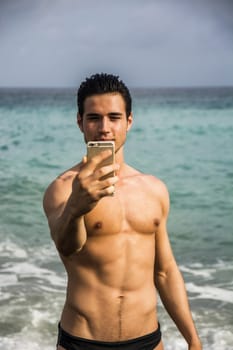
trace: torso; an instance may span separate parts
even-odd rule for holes
[[[155,237],[162,215],[161,203],[156,195],[155,189],[157,180],[147,175],[132,171],[129,176],[123,178],[117,183],[115,197],[106,197],[100,200],[96,207],[85,216],[85,223],[88,235],[87,241],[82,250],[67,258],[61,257],[66,268],[68,276],[67,298],[62,315],[61,322],[62,328],[71,334],[84,338],[107,341],[118,341],[138,337],[154,331],[157,327],[156,304],[156,292],[154,283]]]

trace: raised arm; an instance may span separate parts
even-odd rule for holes
[[[58,250],[62,255],[67,256],[71,254],[75,251],[81,250],[86,241],[86,232],[83,215],[75,215],[72,209],[72,196],[70,181],[73,181],[69,178],[72,176],[67,174],[67,176],[63,176],[57,179],[50,185],[45,193],[43,203],[45,213],[47,217],[52,239],[53,239]]]
[[[159,192],[162,207],[163,215],[159,228],[156,234],[156,247],[155,276],[155,283],[163,303],[168,313],[187,342],[190,350],[201,350],[202,348],[192,317],[189,305],[186,291],[184,281],[178,267],[173,254],[169,240],[166,225],[169,209],[169,196],[166,188],[162,183]]]
[[[105,196],[112,194],[114,189],[113,185],[118,181],[116,175],[105,180],[100,180],[103,176],[118,169],[118,165],[111,165],[103,167],[99,169],[98,166],[103,160],[109,156],[108,150],[96,156],[88,162],[84,159],[82,163],[75,168],[62,175],[51,184],[45,193],[43,202],[44,210],[48,219],[51,235],[59,252],[64,256],[68,256],[82,249],[87,239],[87,234],[84,219],[84,215],[95,207],[100,199]]]

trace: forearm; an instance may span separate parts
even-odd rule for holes
[[[183,279],[181,274],[177,266],[173,267],[165,273],[158,273],[156,279],[156,284],[162,301],[166,309],[170,316],[174,321],[183,336],[189,345],[195,345],[194,349],[201,349],[201,346],[194,323],[192,317],[189,305],[186,291]]]
[[[84,215],[77,216],[77,213],[74,217],[74,215],[68,201],[68,202],[61,215],[57,219],[51,228],[51,234],[53,238],[57,248],[60,253],[65,256],[71,255],[73,252],[81,250],[86,241],[87,236],[86,231],[84,220]]]

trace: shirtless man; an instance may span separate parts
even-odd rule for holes
[[[81,84],[78,93],[78,111],[77,122],[86,142],[90,141],[109,140],[114,141],[116,149],[115,156],[116,164],[97,168],[103,160],[109,157],[109,150],[87,161],[86,157],[78,164],[61,175],[48,187],[44,197],[44,209],[47,216],[52,237],[68,275],[67,295],[60,322],[57,349],[62,350],[90,349],[163,350],[156,308],[156,288],[166,309],[187,342],[189,350],[201,350],[201,345],[192,318],[183,281],[172,252],[166,228],[169,206],[169,197],[165,185],[155,177],[141,173],[124,163],[124,145],[127,133],[132,126],[131,98],[127,87],[116,76],[105,74],[95,74]],[[102,176],[115,171],[115,175],[103,181]]]

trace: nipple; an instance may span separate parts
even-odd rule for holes
[[[159,219],[154,219],[154,226],[157,227],[158,227],[160,223]]]
[[[102,222],[99,221],[95,223],[94,228],[95,229],[101,229],[102,227]]]

